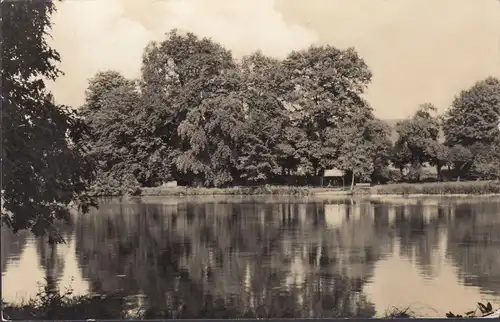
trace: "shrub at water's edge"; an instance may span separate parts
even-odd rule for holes
[[[376,186],[371,189],[370,194],[381,195],[479,195],[500,194],[500,182],[496,181],[470,181],[466,182],[450,182],[428,183],[396,184],[392,184],[384,186]]]
[[[2,309],[4,318],[11,320],[53,320],[51,319],[63,320],[86,319],[90,317],[95,317],[101,319],[120,319],[127,318],[125,301],[125,297],[120,295],[110,296],[90,295],[76,296],[72,296],[73,290],[70,288],[63,292],[57,290],[53,290],[47,285],[41,286],[35,297],[17,304],[10,304],[1,300]]]

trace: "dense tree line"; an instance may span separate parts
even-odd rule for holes
[[[354,49],[340,50],[331,46],[314,46],[306,50],[293,52],[283,60],[276,60],[257,52],[238,61],[233,58],[230,51],[209,39],[190,34],[183,35],[173,30],[163,42],[150,44],[144,51],[141,77],[137,80],[129,80],[113,70],[100,72],[90,80],[83,109],[85,119],[92,130],[93,155],[99,160],[100,179],[105,187],[156,186],[173,179],[185,185],[223,186],[241,184],[279,183],[281,177],[294,175],[321,176],[325,169],[338,168],[363,181],[377,175],[388,165],[391,147],[389,127],[375,117],[371,106],[361,97],[371,78],[371,71]]]
[[[230,51],[210,39],[200,38],[193,34],[181,34],[173,29],[163,42],[149,44],[144,52],[141,76],[137,81],[127,79],[115,71],[100,71],[90,80],[83,109],[87,123],[94,130],[91,139],[94,155],[100,162],[100,189],[107,192],[139,186],[156,186],[173,179],[184,185],[222,186],[273,183],[297,184],[293,177],[321,178],[326,169],[336,168],[343,171],[352,181],[385,182],[392,180],[389,169],[390,164],[401,171],[407,180],[419,181],[422,166],[435,166],[438,180],[443,180],[443,168],[450,169],[456,178],[471,176],[490,178],[498,176],[498,127],[500,107],[500,85],[497,79],[489,78],[479,82],[456,97],[451,108],[444,115],[438,116],[436,107],[429,103],[421,104],[415,115],[396,124],[397,142],[391,142],[391,128],[373,115],[372,109],[362,96],[372,77],[367,65],[354,49],[341,50],[331,46],[313,46],[305,50],[291,52],[283,61],[268,57],[258,52],[238,60],[233,58]]]
[[[415,114],[409,119],[399,122],[396,126],[398,138],[394,145],[394,152],[392,156],[392,163],[403,172],[406,168],[410,180],[419,180],[422,166],[427,165],[436,166],[438,180],[467,178],[474,179],[498,179],[500,175],[500,79],[489,77],[475,83],[471,88],[462,91],[455,98],[450,108],[442,115],[436,115],[436,108],[430,104],[423,104]],[[448,178],[443,178],[442,172],[443,166],[450,170]]]

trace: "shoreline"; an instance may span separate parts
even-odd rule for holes
[[[448,197],[452,198],[465,197],[500,197],[500,193],[492,193],[488,194],[410,194],[406,195],[400,194],[373,194],[367,195],[367,197],[374,198],[382,198],[386,197],[391,198],[413,198],[436,197]]]
[[[240,186],[221,188],[191,187],[150,187],[138,188],[132,193],[118,193],[125,189],[116,189],[116,193],[96,193],[92,196],[100,198],[127,197],[131,198],[154,197],[175,197],[198,196],[277,196],[300,197],[321,197],[332,198],[336,197],[367,198],[395,197],[402,198],[443,197],[485,197],[500,196],[500,181],[454,181],[452,182],[414,183],[396,183],[384,185],[377,185],[366,187],[355,187],[353,191],[340,187],[318,187],[296,186],[265,185],[257,186]]]

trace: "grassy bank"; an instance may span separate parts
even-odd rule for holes
[[[462,182],[409,183],[392,184],[375,186],[370,188],[355,188],[354,192],[347,190],[328,188],[305,187],[289,186],[269,186],[247,187],[211,188],[197,188],[185,187],[165,188],[161,187],[151,188],[142,188],[140,192],[136,196],[154,197],[167,196],[173,197],[186,196],[336,196],[359,195],[399,195],[403,196],[414,195],[500,195],[500,181],[464,181]]]
[[[263,185],[265,186],[247,187],[210,188],[200,188],[182,187],[168,188],[164,187],[148,188],[142,188],[139,196],[215,196],[219,195],[234,196],[259,195],[291,196],[308,196],[318,192],[328,191],[333,189],[289,186],[279,186]]]
[[[359,195],[396,195],[400,196],[419,195],[500,195],[500,181],[463,181],[459,182],[408,183],[391,184],[368,187],[361,187],[355,188],[353,192],[339,188],[326,188],[295,186],[277,186],[269,185],[246,187],[208,188],[202,187],[198,188],[192,187],[165,187],[139,188],[129,189],[123,193],[117,190],[112,193],[107,190],[94,194],[99,197],[105,197],[125,195],[138,197],[142,196],[147,197],[170,197],[193,196],[336,196]]]
[[[148,197],[161,196],[169,197],[188,196],[236,196],[259,195],[294,196],[309,196],[315,191],[325,191],[330,190],[325,188],[317,188],[290,186],[261,185],[263,186],[241,187],[213,188],[199,187],[170,187],[116,188],[94,188],[90,195],[98,197],[115,197],[127,195],[128,196],[144,196]]]
[[[424,183],[411,183],[391,184],[371,187],[369,194],[373,195],[489,195],[500,194],[500,181],[465,181],[463,182],[446,182]]]

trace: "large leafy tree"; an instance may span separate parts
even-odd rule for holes
[[[421,105],[415,114],[410,118],[399,122],[396,126],[396,130],[398,134],[398,138],[395,143],[393,158],[394,163],[401,168],[410,165],[413,178],[419,180],[420,176],[420,169],[425,163],[434,164],[438,167],[438,173],[443,164],[442,150],[439,141],[440,125],[438,117],[434,116],[436,109],[432,104],[426,103]]]
[[[471,168],[474,158],[471,149],[463,146],[459,144],[456,144],[449,148],[449,153],[448,157],[450,165],[453,166],[454,173],[458,181],[463,176],[467,174]]]
[[[373,171],[370,176],[373,182],[386,182],[389,178],[389,165],[393,147],[391,139],[391,129],[389,125],[378,119],[374,118],[374,119],[366,123],[365,136],[366,140],[370,143],[367,151],[371,156],[373,164]]]
[[[284,108],[283,99],[284,92],[281,85],[285,80],[285,75],[281,62],[265,56],[258,52],[243,58],[240,68],[243,84],[242,88],[245,101],[245,107],[244,138],[242,142],[238,160],[238,169],[243,180],[256,183],[271,179],[275,175],[283,172],[283,168],[288,167],[287,161],[293,157],[295,150],[287,141],[287,135],[291,128],[291,122],[288,111]]]
[[[472,146],[471,149],[474,155],[471,170],[473,170],[474,174],[484,179],[500,179],[500,140],[496,140],[495,142],[488,144],[484,144],[478,143]]]
[[[176,165],[179,170],[186,173],[190,172],[195,174],[202,181],[205,186],[211,186],[220,187],[233,182],[237,175],[236,169],[238,160],[238,145],[244,134],[243,101],[237,94],[229,93],[226,95],[222,95],[204,100],[196,109],[189,112],[186,118],[180,125],[178,130],[182,139],[188,140],[189,147],[176,159]]]
[[[340,145],[338,155],[336,162],[337,167],[345,172],[350,173],[351,177],[351,191],[354,187],[355,177],[365,181],[369,179],[374,170],[373,155],[371,149],[370,142],[366,140],[363,134],[363,130],[357,127],[349,127],[345,126],[337,136],[340,141]]]
[[[354,49],[340,50],[330,46],[312,46],[308,50],[292,52],[283,62],[287,75],[287,82],[283,83],[288,92],[287,102],[291,108],[297,127],[304,131],[307,142],[303,142],[307,154],[305,158],[308,162],[304,166],[310,169],[310,173],[317,175],[327,168],[334,166],[339,153],[340,143],[336,138],[336,131],[340,131],[345,125],[354,122],[361,123],[370,116],[371,111],[361,96],[371,79],[371,72],[363,59],[359,57]]]
[[[401,140],[397,140],[394,145],[391,155],[391,162],[393,166],[400,170],[402,176],[404,172],[407,167],[412,161],[412,155],[407,143]]]
[[[2,87],[1,92],[2,120],[1,124],[2,212],[2,222],[15,231],[28,229],[37,235],[49,234],[49,241],[58,241],[53,222],[59,219],[67,219],[69,215],[68,205],[74,202],[85,211],[94,202],[84,194],[94,176],[92,159],[84,157],[85,151],[81,139],[86,127],[78,116],[67,107],[57,105],[45,85],[46,79],[55,80],[60,73],[56,66],[60,59],[59,54],[47,44],[46,40],[49,35],[51,25],[50,18],[56,8],[52,1],[1,1],[1,17]]]
[[[341,141],[338,156],[336,162],[336,167],[351,175],[351,189],[353,188],[356,179],[363,181],[378,181],[383,180],[388,167],[391,154],[392,144],[390,140],[390,130],[388,126],[380,120],[373,118],[367,118],[363,124],[357,124],[354,122],[346,125],[336,132],[336,138]]]
[[[89,80],[85,102],[81,109],[86,123],[91,130],[88,139],[91,144],[90,155],[98,161],[98,174],[94,189],[96,193],[111,195],[118,192],[123,193],[122,189],[128,186],[135,186],[139,185],[133,171],[135,160],[138,154],[130,147],[137,138],[139,133],[136,125],[132,117],[137,113],[140,97],[135,88],[134,82],[126,78],[116,71],[99,72]]]
[[[191,33],[184,35],[174,30],[167,35],[167,39],[160,43],[152,43],[146,49],[143,60],[141,89],[146,98],[145,107],[153,112],[152,120],[155,133],[163,139],[173,150],[169,158],[174,166],[173,175],[177,180],[188,178],[187,183],[192,183],[196,179],[207,185],[215,185],[215,179],[225,181],[229,178],[227,174],[221,175],[218,171],[225,165],[217,162],[228,162],[227,151],[235,149],[231,144],[222,148],[225,152],[217,155],[223,159],[217,161],[207,159],[212,157],[215,142],[225,142],[230,135],[217,131],[229,128],[230,124],[222,125],[225,120],[219,119],[221,111],[212,113],[210,106],[237,113],[239,109],[233,105],[238,100],[233,96],[224,98],[220,97],[238,90],[239,82],[235,74],[236,65],[230,52],[218,44],[207,38],[199,38]],[[210,135],[210,142],[202,138]],[[215,127],[210,129],[203,126],[201,122],[209,127]],[[232,164],[227,170],[232,172]],[[213,169],[216,163],[219,169]],[[215,119],[207,120],[206,117]],[[220,135],[218,140],[216,135]]]
[[[86,100],[82,110],[85,121],[91,130],[89,139],[92,144],[91,153],[95,159],[99,160],[98,175],[97,181],[94,187],[97,193],[104,194],[123,193],[138,186],[153,186],[158,185],[170,178],[169,165],[165,163],[170,151],[161,139],[154,132],[151,127],[150,114],[143,107],[144,98],[138,90],[136,81],[127,79],[119,73],[111,70],[99,72],[89,80],[89,85],[86,91]]]
[[[451,156],[455,171],[458,178],[474,172],[478,175],[485,178],[498,177],[497,165],[499,156],[498,151],[500,132],[499,126],[500,122],[500,79],[489,77],[475,83],[471,88],[462,91],[454,100],[451,107],[443,117],[443,130],[446,140],[446,145],[450,147],[452,152]]]
[[[499,125],[500,121],[500,80],[496,78],[490,77],[476,83],[470,88],[461,92],[454,100],[451,107],[445,114],[443,118],[443,131],[446,138],[447,145],[451,146],[459,144],[465,147],[469,147],[475,143],[490,144],[500,135]]]

